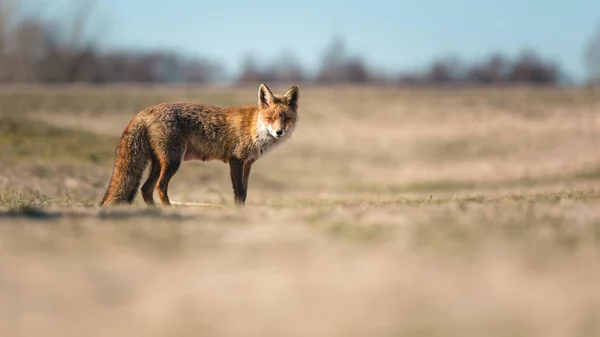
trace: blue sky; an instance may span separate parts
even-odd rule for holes
[[[284,52],[292,53],[307,67],[316,67],[323,54],[323,50],[334,36],[343,36],[349,52],[363,56],[372,66],[397,71],[422,66],[437,56],[456,55],[468,60],[483,57],[492,51],[502,51],[514,56],[524,48],[530,48],[558,62],[569,72],[579,79],[583,74],[583,49],[590,37],[600,26],[600,0],[594,0],[467,0],[349,1],[306,0],[302,1],[268,0],[235,1],[167,0],[98,0],[94,19],[90,27],[106,48],[158,48],[176,50],[192,55],[205,55],[220,62],[233,71],[237,70],[242,58],[250,52],[259,59],[272,60]],[[46,10],[50,13],[64,13],[70,10],[70,5],[83,0],[46,0]],[[24,0],[33,3],[41,3],[45,0]]]

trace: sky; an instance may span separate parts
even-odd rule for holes
[[[97,0],[93,18],[88,28],[105,48],[148,49],[166,49],[185,53],[191,56],[204,56],[216,60],[232,71],[237,71],[244,57],[250,53],[259,61],[269,62],[284,53],[291,53],[307,68],[317,67],[327,45],[337,36],[343,38],[350,53],[364,57],[368,63],[378,69],[390,71],[409,70],[424,66],[436,57],[452,55],[467,60],[480,59],[497,50],[514,57],[524,49],[531,49],[558,63],[577,80],[584,76],[583,53],[587,42],[600,27],[600,0],[594,0],[406,0],[333,1],[329,0],[278,1],[260,0],[219,0],[213,1],[191,0]],[[42,8],[51,15],[71,12],[75,4],[84,0],[47,0],[45,6],[38,5],[45,0],[23,0],[29,2],[32,8]]]

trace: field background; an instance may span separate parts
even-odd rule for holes
[[[582,89],[499,88],[491,89],[408,89],[365,87],[300,87],[300,121],[295,136],[253,165],[246,209],[235,208],[227,165],[219,162],[185,162],[170,184],[170,200],[207,205],[147,208],[139,195],[134,206],[103,209],[96,207],[107,187],[118,137],[130,118],[142,108],[164,101],[190,100],[222,105],[255,103],[257,88],[75,87],[0,87],[0,336],[596,336],[600,335],[600,92]],[[281,94],[288,86],[278,85],[271,88]]]

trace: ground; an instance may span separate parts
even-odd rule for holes
[[[528,336],[600,336],[600,150],[600,92],[582,89],[509,88],[423,89],[300,86],[300,122],[293,137],[253,165],[246,209],[235,208],[226,165],[220,162],[185,162],[171,183],[170,199],[191,205],[168,208],[146,208],[139,195],[133,207],[97,208],[108,184],[117,139],[131,117],[142,108],[164,101],[189,100],[225,105],[255,103],[257,87],[225,88],[108,87],[2,87],[0,93],[0,336],[16,336]],[[271,85],[280,94],[288,87]]]

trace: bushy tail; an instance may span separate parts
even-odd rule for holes
[[[146,127],[143,120],[134,119],[129,124],[123,133],[116,150],[116,157],[111,178],[108,189],[103,199],[99,206],[114,204],[131,204],[136,194],[140,184],[143,173],[150,159],[150,150]]]

